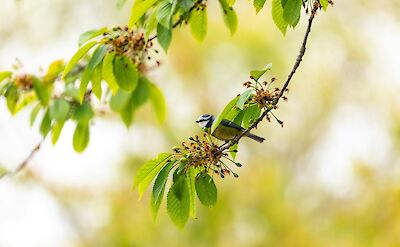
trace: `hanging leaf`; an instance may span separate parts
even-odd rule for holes
[[[159,173],[154,183],[153,188],[151,200],[151,206],[154,220],[156,219],[158,211],[162,201],[165,189],[165,186],[167,182],[168,176],[170,172],[172,167],[176,161],[171,159]]]
[[[144,192],[150,183],[161,169],[163,168],[166,163],[172,156],[171,154],[167,153],[160,153],[156,158],[147,162],[140,167],[135,176],[134,179],[133,189],[138,188],[139,199],[141,198]]]
[[[87,54],[90,49],[95,45],[98,43],[96,41],[92,41],[85,44],[85,45],[78,49],[78,50],[70,60],[66,66],[63,73],[62,78],[65,78],[67,74],[71,71],[83,56]]]
[[[219,0],[223,14],[223,17],[225,25],[229,28],[231,35],[232,35],[236,32],[238,24],[237,15],[234,9],[230,6],[228,4],[226,0]]]
[[[5,94],[7,107],[12,115],[16,114],[15,113],[15,111],[16,105],[20,96],[18,92],[18,90],[14,84],[10,84],[10,86],[6,89]]]
[[[262,75],[263,75],[269,70],[272,68],[272,63],[268,63],[270,64],[267,64],[266,68],[262,70],[253,70],[250,72],[250,76],[255,80],[258,81]]]
[[[62,122],[56,122],[53,127],[52,129],[51,136],[52,144],[54,145],[56,144],[58,140],[64,125],[64,121],[60,121]]]
[[[66,120],[70,110],[70,103],[63,99],[55,99],[49,109],[51,118],[59,122],[63,122]]]
[[[89,125],[86,123],[78,123],[75,129],[73,137],[73,146],[75,151],[79,153],[84,151],[86,148],[89,142],[90,134],[89,129]]]
[[[47,88],[43,83],[42,81],[35,77],[33,79],[33,87],[35,91],[35,92],[43,106],[47,106],[49,101],[50,95]]]
[[[191,218],[196,218],[196,207],[195,203],[196,197],[195,180],[198,173],[198,170],[191,166],[186,174],[186,180],[189,192],[190,210],[189,209]]]
[[[94,70],[92,74],[91,82],[92,86],[92,91],[96,97],[100,100],[101,100],[102,94],[102,88],[101,84],[102,80],[102,68],[101,66],[97,66]]]
[[[114,60],[114,75],[119,87],[127,91],[131,91],[135,89],[138,83],[138,79],[139,77],[138,72],[136,67],[128,57],[124,56],[117,56]]]
[[[189,22],[192,34],[196,40],[200,42],[203,41],[206,36],[207,32],[207,14],[206,9],[197,9],[192,12],[192,13],[190,17]]]
[[[211,129],[211,133],[213,133],[223,119],[225,119],[227,114],[229,114],[232,110],[236,108],[236,104],[239,99],[239,97],[236,97],[230,101],[225,107],[222,112],[221,112],[213,123]]]
[[[107,83],[113,94],[114,96],[117,92],[119,87],[117,82],[115,78],[114,71],[114,67],[113,63],[115,56],[115,52],[111,52],[106,54],[103,60],[102,72],[102,76]]]
[[[172,220],[178,227],[183,228],[187,222],[190,212],[190,197],[188,187],[186,182],[183,176],[179,176],[174,182],[169,191],[167,195],[167,211],[169,215]]]
[[[81,46],[88,41],[108,31],[107,27],[102,27],[104,28],[89,30],[81,34],[79,37],[78,45]]]
[[[40,132],[44,138],[45,138],[51,129],[52,120],[51,119],[50,112],[51,111],[47,110],[44,115],[42,119],[42,121],[40,127]]]
[[[213,206],[216,204],[217,198],[217,189],[211,176],[206,173],[201,173],[198,177],[195,182],[195,186],[197,194],[198,197],[201,203],[206,206]]]
[[[93,54],[88,63],[87,67],[91,70],[93,71],[103,60],[104,57],[107,51],[107,46],[103,45],[99,45],[95,50]]]
[[[4,71],[0,72],[0,85],[2,81],[11,77],[12,76],[12,72],[8,71]]]
[[[94,113],[91,106],[88,102],[85,102],[81,105],[77,106],[74,113],[73,118],[74,119],[79,123],[80,123],[83,125],[87,125],[94,115]]]
[[[171,20],[173,12],[173,3],[168,0],[163,0],[165,1],[161,1],[158,5],[156,17],[158,22],[166,28],[168,29],[171,28]]]
[[[272,0],[272,17],[275,24],[279,29],[282,33],[284,36],[286,33],[286,29],[287,31],[288,24],[284,18],[283,17],[283,8],[281,4],[281,0]]]
[[[166,53],[167,53],[169,47],[172,39],[172,30],[170,27],[169,29],[160,24],[158,24],[157,27],[157,39],[159,43]]]
[[[84,71],[81,78],[79,88],[79,102],[82,103],[84,99],[84,97],[86,93],[88,85],[92,77],[92,75],[93,71],[87,66]]]
[[[38,114],[42,107],[40,103],[36,105],[32,110],[30,116],[30,125],[31,127],[34,123],[36,119]]]
[[[156,114],[157,118],[160,123],[162,123],[165,121],[166,117],[166,105],[165,98],[162,92],[155,84],[151,83],[149,83],[150,95],[150,99],[153,106],[153,108]]]
[[[56,60],[50,64],[44,77],[43,76],[43,80],[44,84],[50,84],[54,82],[59,76],[61,74],[65,67],[65,64],[63,60]]]
[[[256,14],[257,13],[263,8],[266,1],[267,0],[254,0],[254,4],[253,4],[256,10]]]
[[[111,109],[116,112],[119,112],[123,110],[127,104],[130,98],[130,93],[124,90],[120,89],[116,94],[111,97],[110,104]]]
[[[283,7],[283,17],[286,22],[293,27],[295,27],[299,21],[300,17],[301,8],[302,4],[302,0],[286,0],[286,2]]]

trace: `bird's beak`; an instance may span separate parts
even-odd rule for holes
[[[194,122],[198,123],[201,122],[197,120]]]

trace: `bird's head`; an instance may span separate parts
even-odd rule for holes
[[[204,114],[202,115],[197,119],[196,123],[198,123],[201,128],[209,128],[211,127],[213,123],[215,118],[214,117],[213,115],[208,114]]]

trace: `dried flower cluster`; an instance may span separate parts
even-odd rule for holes
[[[33,76],[28,74],[23,74],[16,76],[15,81],[15,85],[22,90],[28,90],[32,89],[33,83]]]
[[[207,133],[204,134],[204,139],[200,139],[197,135],[193,138],[194,137],[189,137],[190,142],[183,142],[181,147],[174,147],[173,150],[175,153],[175,157],[179,159],[184,166],[181,171],[186,172],[190,167],[194,167],[207,173],[212,172],[216,173],[222,178],[232,173],[235,178],[239,176],[228,167],[222,160],[223,157],[227,161],[235,164],[236,166],[241,167],[241,164],[234,161],[227,156],[231,152],[237,152],[237,150],[230,151],[228,150],[221,150],[218,145],[212,142]]]
[[[159,51],[153,48],[153,42],[150,40],[146,40],[145,36],[143,32],[136,32],[126,27],[115,27],[110,31],[103,34],[105,44],[109,46],[109,51],[114,52],[118,55],[127,57],[131,59],[133,63],[137,66],[139,70],[143,71],[147,69],[145,63],[146,59],[147,61],[154,60],[157,66],[161,63],[153,57]]]

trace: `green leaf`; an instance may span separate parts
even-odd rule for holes
[[[40,133],[41,133],[43,137],[47,136],[47,135],[51,129],[52,120],[51,119],[50,112],[51,111],[47,110],[44,115],[42,119],[42,121],[40,127]]]
[[[148,38],[149,38],[152,32],[156,29],[157,25],[157,17],[156,19],[157,12],[155,9],[150,15],[148,19],[144,25],[145,33],[145,37]]]
[[[171,20],[173,12],[173,4],[168,0],[163,0],[165,1],[161,1],[158,5],[156,17],[158,22],[166,28],[168,29],[171,28]]]
[[[81,34],[79,37],[78,45],[81,46],[88,41],[108,31],[107,27],[102,27],[104,28],[89,30]]]
[[[40,103],[36,105],[32,110],[30,116],[30,125],[31,127],[34,123],[40,110],[41,110],[41,106],[42,107]]]
[[[50,94],[47,88],[43,83],[42,81],[35,77],[33,79],[33,89],[34,87],[35,92],[43,106],[47,106],[49,101],[50,95]]]
[[[283,17],[286,22],[290,25],[294,27],[296,26],[299,21],[300,17],[301,8],[302,4],[302,0],[287,0],[283,8]]]
[[[237,159],[236,158],[238,147],[238,143],[237,143],[233,145],[229,148],[230,154],[233,160]]]
[[[115,52],[111,52],[106,54],[103,60],[102,72],[102,76],[107,83],[109,87],[114,95],[117,93],[119,87],[115,78],[114,71],[114,67],[113,63],[115,56]]]
[[[151,206],[154,220],[156,219],[159,208],[162,201],[165,189],[165,186],[167,182],[168,176],[170,172],[172,167],[176,161],[177,160],[170,160],[165,166],[158,174],[153,186],[153,188],[151,200]]]
[[[157,1],[158,0],[135,0],[131,10],[131,15],[130,17],[128,26],[131,28],[135,25],[138,20],[145,14],[148,9],[154,5]]]
[[[194,6],[195,2],[194,0],[178,0],[178,4],[181,9],[185,12],[187,12]]]
[[[126,2],[126,0],[117,0],[116,6],[118,10],[119,8],[119,10],[122,9],[122,8]]]
[[[281,4],[281,0],[272,0],[272,17],[275,24],[280,30],[284,36],[286,33],[286,29],[287,31],[288,24],[283,17],[283,8]]]
[[[94,113],[91,106],[88,102],[85,102],[81,105],[77,106],[77,107],[75,110],[73,117],[77,122],[85,125],[89,123],[89,121],[93,118],[94,114]]]
[[[254,0],[254,3],[253,4],[256,10],[256,14],[257,13],[263,8],[266,1],[267,0]]]
[[[35,93],[31,91],[32,92],[26,92],[21,94],[18,100],[16,105],[15,106],[14,113],[16,113],[20,111],[22,109],[31,103],[37,100],[36,94]]]
[[[167,211],[169,215],[172,220],[178,227],[183,228],[188,220],[190,212],[190,198],[189,191],[187,185],[183,176],[178,176],[178,179],[175,180],[169,191],[167,195]]]
[[[130,99],[130,93],[124,90],[120,89],[116,94],[112,96],[110,102],[110,106],[113,111],[118,112],[122,111],[127,104]]]
[[[64,69],[65,68],[65,64],[63,60],[57,60],[55,61],[54,61],[50,64],[44,77],[43,78],[44,84],[48,84],[52,83],[57,79]]]
[[[102,80],[102,68],[101,66],[97,66],[94,70],[92,74],[91,82],[92,86],[92,90],[96,97],[100,100],[101,100],[102,94],[102,88],[101,84]]]
[[[260,77],[266,73],[266,72],[272,68],[272,64],[270,63],[268,64],[267,64],[266,68],[262,70],[253,70],[250,72],[250,76],[255,80],[258,81]]]
[[[235,1],[236,0],[227,0],[227,2],[228,6],[232,7],[234,5]]]
[[[191,166],[186,174],[186,180],[188,187],[189,192],[190,208],[190,215],[192,218],[196,218],[196,208],[195,201],[196,197],[195,180],[198,173],[198,170]]]
[[[12,72],[8,71],[4,71],[0,72],[0,83],[4,80],[11,77],[12,76]]]
[[[319,0],[320,3],[324,11],[326,11],[329,4],[329,1],[327,0]]]
[[[206,173],[200,173],[198,177],[195,182],[195,186],[197,194],[198,197],[201,203],[206,206],[213,206],[216,204],[217,198],[217,189],[211,176]]]
[[[62,78],[66,78],[64,77],[72,70],[82,57],[88,53],[88,52],[93,46],[97,44],[97,41],[92,41],[87,43],[78,49],[79,50],[75,53],[66,66],[63,73]]]
[[[89,142],[90,137],[89,126],[87,123],[78,123],[75,129],[73,136],[73,146],[75,151],[81,153],[79,152],[83,152],[86,148]]]
[[[150,183],[157,174],[164,166],[167,161],[172,157],[172,154],[166,153],[160,153],[156,158],[147,162],[140,167],[135,176],[134,179],[133,189],[138,188],[139,199],[141,198],[144,192]]]
[[[52,129],[51,136],[52,144],[54,145],[56,144],[58,140],[62,130],[65,122],[63,121],[59,122],[56,122],[53,127]]]
[[[260,115],[261,113],[261,109],[257,106],[259,105],[256,104],[249,106],[245,111],[242,122],[243,122],[243,127],[247,129]]]
[[[164,25],[158,24],[157,27],[157,39],[159,43],[166,53],[167,53],[169,47],[172,39],[172,29],[170,28],[168,29],[163,26]]]
[[[150,99],[153,106],[153,108],[156,114],[157,118],[160,123],[162,123],[165,121],[166,117],[166,113],[167,109],[166,108],[166,104],[164,96],[162,92],[155,84],[151,83],[149,84],[150,92]]]
[[[14,116],[17,103],[20,96],[18,92],[18,90],[14,84],[10,84],[10,86],[6,89],[5,94],[7,106],[11,114]]]
[[[207,32],[207,14],[206,9],[201,9],[197,10],[197,9],[192,12],[192,13],[190,17],[189,22],[192,34],[196,40],[200,42],[203,41],[206,36]]]
[[[242,110],[244,109],[244,106],[247,101],[252,95],[254,91],[254,89],[249,89],[247,90],[240,95],[239,99],[236,104],[236,107]]]
[[[138,83],[138,76],[139,78],[138,72],[136,67],[128,57],[124,56],[117,56],[114,60],[114,75],[119,87],[127,91],[131,91],[135,89]]]
[[[211,133],[213,133],[220,123],[226,116],[228,114],[234,109],[236,108],[236,104],[239,99],[239,97],[236,97],[230,101],[225,107],[222,112],[221,112],[213,123],[211,129]]]
[[[107,46],[103,45],[99,45],[94,52],[91,58],[88,63],[87,67],[91,70],[93,70],[102,62],[105,55],[107,51]]]
[[[220,4],[222,9],[224,22],[229,29],[232,36],[237,30],[238,23],[237,16],[236,12],[235,11],[232,7],[230,7],[226,1],[227,0],[219,0]]]
[[[79,102],[82,103],[84,99],[89,82],[91,80],[93,71],[87,66],[84,71],[81,78],[80,82],[79,91]]]
[[[66,120],[70,110],[70,105],[66,100],[62,99],[57,99],[53,101],[53,103],[49,109],[51,118],[59,122],[63,122]]]

